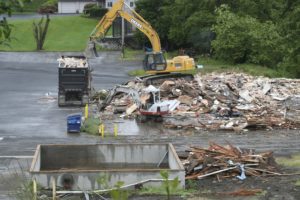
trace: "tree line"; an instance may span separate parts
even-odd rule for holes
[[[159,34],[163,47],[167,50],[172,50],[180,48],[192,49],[199,54],[206,55],[233,63],[249,63],[258,64],[267,67],[272,68],[294,77],[300,78],[300,0],[197,0],[138,0],[136,3],[136,10],[140,14],[150,23]],[[140,34],[138,38],[143,38]]]

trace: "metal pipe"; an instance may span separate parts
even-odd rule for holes
[[[158,182],[167,181],[164,179],[150,179],[146,180],[130,184],[123,186],[119,188],[103,189],[103,190],[87,191],[89,192],[85,191],[56,191],[56,194],[75,194],[92,193],[102,193],[111,191],[117,189],[124,189],[137,185],[146,183],[151,182]],[[173,181],[175,179],[168,179],[169,181]]]

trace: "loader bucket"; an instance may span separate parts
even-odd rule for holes
[[[97,54],[96,46],[95,42],[91,41],[89,41],[86,48],[84,53],[85,55],[85,57],[90,58],[98,57],[98,52]]]

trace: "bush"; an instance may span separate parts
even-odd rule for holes
[[[41,5],[38,10],[38,13],[43,14],[52,14],[57,12],[58,10],[58,0],[48,0],[48,1]]]
[[[99,135],[99,130],[100,120],[96,118],[89,118],[85,120],[83,125],[81,127],[81,132],[83,132],[94,135]]]
[[[90,4],[86,4],[84,7],[83,13],[88,16],[91,17],[100,17],[100,18],[104,16],[108,10],[105,8],[103,8],[95,4],[91,3]]]
[[[85,15],[89,15],[90,14],[90,10],[95,6],[98,6],[94,3],[87,3],[89,4],[85,4],[83,11],[83,12]]]

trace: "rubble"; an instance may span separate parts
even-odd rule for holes
[[[192,82],[182,79],[174,79],[166,80],[160,84],[154,86],[161,90],[161,100],[178,100],[181,104],[165,118],[164,116],[164,126],[170,128],[188,128],[216,130],[224,129],[227,130],[239,131],[250,128],[265,128],[270,129],[275,127],[290,128],[297,128],[300,123],[300,96],[300,80],[294,79],[272,79],[264,77],[255,77],[241,73],[225,73],[217,74],[214,73],[201,76],[197,74]],[[126,86],[137,91],[143,104],[149,99],[149,96],[143,96],[142,91],[146,88],[141,81],[130,81]],[[124,93],[114,97],[110,104],[114,107],[122,102],[122,106],[130,107],[133,103],[129,95]],[[138,114],[138,109],[136,109],[130,114]]]
[[[205,178],[209,176],[217,176],[218,179],[221,179],[235,177],[240,180],[244,180],[249,176],[260,176],[269,174],[274,175],[281,175],[278,172],[278,167],[273,156],[272,152],[255,153],[255,150],[246,149],[242,149],[235,147],[230,144],[223,146],[210,142],[209,147],[207,148],[196,147],[192,147],[188,156],[182,156],[181,158],[186,170],[186,179],[200,179]]]
[[[63,57],[60,58],[56,60],[59,62],[59,67],[68,68],[87,68],[88,66],[87,60],[84,58],[68,57],[61,56]]]

